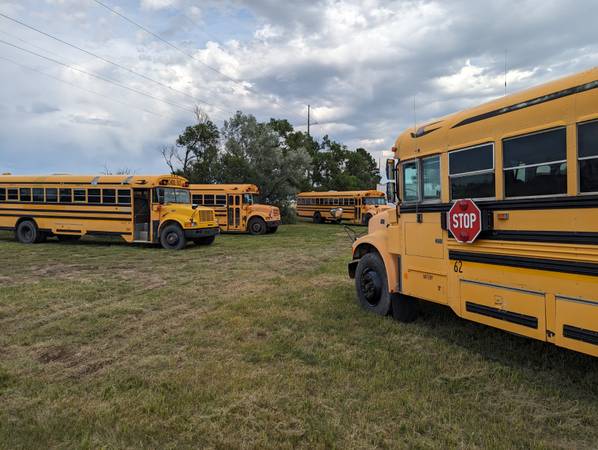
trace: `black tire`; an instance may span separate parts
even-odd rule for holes
[[[41,234],[36,224],[33,220],[24,220],[18,224],[15,232],[15,236],[18,242],[25,244],[32,244],[40,242]]]
[[[313,223],[318,224],[320,224],[324,222],[319,212],[316,212],[313,217]]]
[[[416,298],[408,296],[396,294],[392,294],[392,315],[394,319],[400,322],[407,323],[413,322],[417,319],[419,311],[419,304]]]
[[[257,217],[251,218],[248,224],[248,230],[250,234],[255,235],[261,235],[265,234],[267,230],[267,226],[265,221],[261,218]]]
[[[80,240],[81,238],[81,236],[77,235],[71,235],[59,234],[56,236],[59,241],[64,242],[75,242]]]
[[[276,233],[276,232],[278,228],[278,226],[271,226],[273,227],[269,227],[267,231],[268,234],[272,234]]]
[[[170,224],[165,227],[161,232],[160,237],[160,242],[163,248],[170,250],[180,250],[186,246],[187,242],[182,229],[179,225],[175,224]]]
[[[388,288],[387,276],[385,266],[380,256],[376,253],[368,253],[359,259],[355,275],[355,283],[357,294],[359,304],[366,310],[385,317],[390,312],[391,306],[391,297]]]
[[[363,221],[365,226],[369,225],[369,221],[371,220],[372,216],[373,215],[368,214],[364,217]]]
[[[194,239],[193,242],[197,245],[210,245],[215,241],[216,237],[215,235],[213,236],[211,236],[199,238]]]

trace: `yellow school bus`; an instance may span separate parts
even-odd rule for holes
[[[254,196],[259,196],[259,190],[257,186],[252,184],[191,184],[190,188],[192,195],[192,202],[194,206],[201,205],[214,209],[222,232],[230,232],[249,233],[255,235],[259,235],[276,232],[281,222],[281,217],[279,208],[270,205],[258,204],[254,202]]]
[[[394,147],[395,160],[390,160],[386,173],[397,188],[397,209],[375,216],[370,222],[367,235],[356,240],[348,273],[355,281],[359,302],[366,310],[383,315],[390,313],[399,321],[411,321],[417,317],[417,299],[447,305],[460,317],[598,357],[598,68],[504,97],[480,106],[445,117],[401,134]],[[461,221],[458,215],[470,210],[474,220]]]
[[[37,243],[54,236],[63,241],[77,240],[83,235],[100,236],[117,236],[130,243],[159,243],[166,249],[182,249],[189,239],[197,244],[211,244],[219,232],[214,211],[208,208],[193,209],[187,179],[173,175],[153,176],[20,176],[2,175],[0,179],[0,229],[14,231],[18,241],[26,244]]]
[[[304,192],[297,195],[297,213],[299,217],[312,219],[314,223],[323,223],[327,221],[337,222],[346,221],[356,225],[367,225],[370,219],[375,215],[390,208],[387,204],[386,198],[384,193],[376,190],[362,190],[358,191],[337,191],[315,192]]]

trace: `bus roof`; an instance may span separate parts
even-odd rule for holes
[[[139,186],[150,187],[164,185],[184,186],[188,182],[185,178],[175,175],[100,175],[96,176],[90,175],[52,175],[30,176],[0,175],[0,184],[31,184],[35,185],[52,184],[77,185],[116,185]]]
[[[257,186],[253,184],[192,184],[189,186],[191,190],[199,191],[214,192],[227,192],[250,193],[254,193],[259,194],[259,190]]]
[[[524,128],[526,121],[522,120],[523,115],[533,113],[528,122],[544,116],[542,108],[534,108],[533,111],[527,108],[542,105],[549,105],[561,111],[562,102],[572,101],[572,95],[589,91],[595,91],[598,86],[598,67],[589,70],[553,81],[497,99],[475,107],[451,114],[417,127],[417,131],[411,128],[403,132],[397,139],[393,149],[396,158],[405,159],[449,150],[449,146],[457,146],[461,144],[466,146],[479,144],[493,132],[503,120],[508,122],[508,129],[514,129],[518,126]]]
[[[337,196],[350,197],[373,196],[386,196],[383,192],[375,190],[361,190],[357,191],[327,191],[317,192],[319,191],[303,192],[298,194],[298,197],[333,197]]]

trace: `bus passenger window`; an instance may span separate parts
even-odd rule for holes
[[[18,189],[14,189],[10,188],[8,190],[8,197],[7,197],[9,201],[18,201]]]
[[[192,195],[192,203],[194,206],[201,205],[202,203],[202,195],[194,194],[196,195]]]
[[[226,206],[226,195],[217,195],[216,198],[216,206]]]
[[[44,194],[44,189],[42,188],[33,188],[32,192],[32,196],[33,202],[38,203],[43,203],[45,199]]]
[[[102,192],[102,200],[104,204],[115,204],[116,202],[116,190],[114,189],[103,189]]]
[[[130,205],[131,203],[131,194],[130,190],[126,189],[121,190],[120,188],[118,191],[118,204],[125,205]]]
[[[434,156],[432,157],[422,159],[422,168],[423,190],[423,200],[440,200],[441,193],[440,172],[440,156]]]
[[[505,197],[520,197],[561,194],[565,194],[567,189],[566,150],[566,128],[558,128],[529,135],[503,140],[503,159],[505,179]]]
[[[46,191],[46,202],[51,203],[57,203],[58,201],[58,189],[54,188],[47,188]]]
[[[77,202],[82,203],[86,202],[86,193],[85,189],[74,189],[74,202]]]
[[[478,146],[454,151],[449,154],[449,171],[451,199],[474,198],[474,199],[489,198],[495,197],[494,149],[494,144],[485,144]]]
[[[59,190],[59,193],[60,203],[71,203],[72,201],[72,189],[67,189],[63,188]]]
[[[416,161],[403,164],[403,201],[408,202],[415,202],[419,200],[418,173],[417,162]]]
[[[213,206],[215,203],[215,196],[213,195],[204,195],[204,205]]]
[[[6,189],[4,188],[0,188],[0,201],[5,201],[6,199]]]
[[[101,203],[101,193],[100,189],[89,189],[88,192],[88,203],[94,203],[98,204]]]
[[[31,188],[21,188],[20,191],[20,201],[23,202],[31,202]]]
[[[591,192],[598,192],[598,121],[594,121],[578,125],[578,148],[580,187],[580,192],[584,193]]]

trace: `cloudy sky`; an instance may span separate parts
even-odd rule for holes
[[[219,124],[237,110],[252,113],[263,121],[273,117],[289,119],[298,129],[305,129],[308,103],[312,105],[315,122],[312,133],[318,137],[327,134],[353,148],[363,145],[378,159],[404,128],[503,95],[505,58],[509,92],[598,65],[598,3],[594,0],[556,1],[549,0],[437,1],[335,0],[294,1],[274,0],[101,0],[125,16],[121,18],[92,0],[0,0],[0,172],[27,173],[90,173],[127,168],[139,173],[166,172],[158,149],[173,142],[181,129],[193,121],[192,106],[199,105]],[[169,42],[172,46],[126,21],[127,17]],[[91,53],[85,53],[26,27],[34,28]]]

